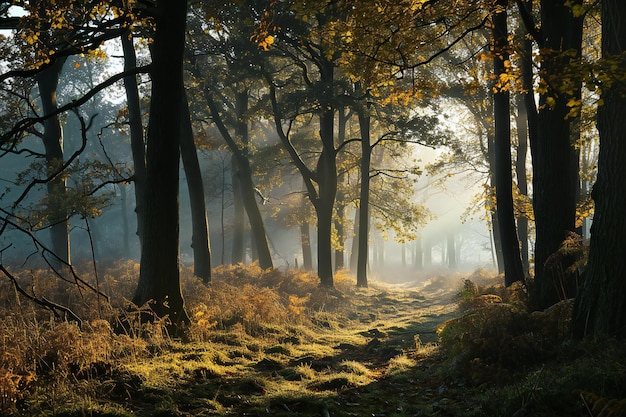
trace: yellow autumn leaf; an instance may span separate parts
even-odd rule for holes
[[[551,108],[555,106],[555,99],[552,97],[547,97],[546,100],[546,104]]]

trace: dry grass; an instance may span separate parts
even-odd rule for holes
[[[393,415],[398,417],[428,415],[474,416],[541,415],[584,415],[584,401],[592,408],[625,397],[624,344],[576,344],[566,339],[570,305],[563,303],[546,312],[528,313],[523,288],[505,289],[498,279],[479,270],[465,281],[460,276],[432,278],[426,288],[381,285],[357,290],[348,274],[337,274],[336,289],[319,289],[315,276],[301,271],[263,271],[255,265],[216,268],[211,286],[205,286],[187,269],[182,269],[183,290],[191,320],[186,343],[169,337],[164,322],[142,323],[140,313],[124,313],[137,278],[138,264],[127,261],[103,268],[98,286],[112,296],[109,302],[61,281],[45,271],[13,271],[23,285],[57,303],[68,303],[83,319],[82,326],[59,319],[18,297],[6,281],[0,281],[0,416],[68,416],[159,416],[260,415],[285,416]],[[123,314],[129,324],[122,333],[112,331]],[[457,297],[445,292],[444,285],[456,284]],[[87,273],[82,277],[95,286],[95,280]],[[458,311],[450,300],[460,303]]]

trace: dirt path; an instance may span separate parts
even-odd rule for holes
[[[349,297],[348,322],[338,328],[320,332],[317,342],[332,347],[332,355],[317,356],[313,351],[287,359],[278,355],[269,355],[256,364],[256,381],[268,379],[293,379],[300,394],[291,397],[260,389],[261,395],[271,397],[260,401],[264,406],[263,411],[259,411],[257,402],[253,400],[250,408],[236,406],[230,410],[234,414],[253,416],[257,415],[294,416],[403,416],[436,415],[440,412],[433,408],[433,401],[447,390],[431,368],[432,363],[439,360],[436,344],[438,325],[458,314],[451,292],[439,291],[427,292],[408,285],[384,285],[359,292]],[[302,368],[314,370],[314,375],[300,375]]]
[[[437,326],[457,314],[452,293],[431,291],[405,285],[383,285],[346,295],[336,293],[329,296],[335,309],[313,312],[312,322],[316,324],[278,330],[275,336],[270,328],[262,336],[254,337],[235,331],[217,332],[210,343],[184,344],[154,357],[149,363],[138,363],[127,367],[128,375],[118,381],[112,392],[120,391],[126,403],[124,408],[133,410],[133,415],[166,417],[223,415],[242,416],[315,416],[328,417],[351,416],[412,416],[441,414],[433,407],[446,389],[431,365],[440,360],[435,346]]]

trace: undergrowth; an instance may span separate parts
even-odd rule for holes
[[[8,279],[0,282],[0,416],[19,414],[27,410],[35,416],[37,411],[52,410],[52,415],[78,407],[95,415],[124,415],[123,409],[111,410],[98,403],[98,391],[103,389],[101,378],[114,378],[112,392],[132,390],[125,379],[128,373],[140,375],[146,383],[149,372],[156,372],[155,378],[160,379],[162,371],[171,372],[167,367],[148,371],[144,363],[156,356],[171,353],[177,342],[168,337],[164,320],[155,320],[147,323],[142,318],[142,310],[129,310],[131,296],[138,276],[139,265],[132,261],[121,261],[102,269],[97,280],[89,274],[89,267],[76,268],[77,275],[86,282],[83,286],[61,280],[50,272],[42,270],[11,270],[21,288],[29,288],[33,295],[70,308],[83,322],[69,322],[47,310],[36,307],[16,292]],[[317,279],[313,274],[295,270],[286,273],[276,270],[264,270],[254,265],[219,266],[214,270],[212,283],[206,287],[187,267],[181,270],[182,289],[192,321],[187,331],[190,341],[222,343],[238,347],[230,351],[232,355],[251,358],[262,354],[262,346],[266,344],[284,345],[288,342],[312,341],[317,336],[304,325],[314,328],[316,319],[346,306],[346,296],[354,287],[346,273],[336,275],[336,289],[319,288]],[[229,362],[230,358],[215,354],[193,371],[205,377],[226,374],[222,364]],[[111,298],[106,298],[87,288],[89,284]],[[116,326],[121,318],[128,326]],[[172,357],[172,363],[186,359]]]
[[[185,342],[168,336],[166,320],[144,321],[146,310],[128,310],[139,271],[136,262],[124,261],[101,268],[97,282],[86,267],[76,271],[87,284],[102,290],[109,298],[60,280],[46,271],[11,270],[21,286],[35,295],[69,307],[83,322],[71,322],[39,308],[22,298],[7,280],[0,281],[0,416],[171,416],[182,417],[220,415],[326,416],[359,415],[428,416],[575,416],[600,417],[626,415],[626,347],[621,341],[575,342],[568,338],[572,303],[566,300],[545,311],[531,312],[526,288],[520,284],[505,289],[501,278],[480,269],[469,276],[432,276],[421,289],[389,286],[358,289],[346,272],[335,275],[335,289],[320,288],[316,275],[300,271],[261,270],[257,265],[220,266],[214,270],[212,283],[206,286],[186,268],[181,269],[182,290],[191,321]],[[456,285],[456,297],[444,292],[451,282]],[[117,326],[122,318],[127,326]]]

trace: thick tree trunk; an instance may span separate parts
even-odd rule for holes
[[[595,202],[595,212],[591,230],[590,251],[584,281],[576,301],[574,315],[574,336],[579,337],[589,336],[596,337],[616,337],[623,339],[626,334],[626,272],[626,218],[623,211],[626,206],[626,133],[622,124],[626,118],[626,90],[621,82],[614,80],[612,85],[603,86],[603,105],[598,107],[598,128],[600,137],[597,181],[593,188],[592,195]],[[626,3],[621,0],[602,0],[602,44],[603,58],[616,61],[616,68],[622,71],[626,64],[624,57],[626,49]]]
[[[187,2],[183,0],[160,0],[157,4],[155,24],[156,28],[152,50],[152,94],[150,108],[150,117],[147,140],[147,154],[146,213],[139,282],[133,298],[133,304],[140,306],[151,301],[151,308],[158,317],[169,316],[175,328],[190,321],[185,311],[180,285],[179,264],[179,201],[178,197],[179,171],[179,142],[183,77],[182,68]]]
[[[357,287],[368,287],[367,270],[368,256],[369,250],[368,246],[369,230],[369,206],[370,184],[370,168],[372,148],[370,142],[370,116],[367,108],[360,108],[358,113],[361,141],[361,161],[360,165],[361,179],[360,183],[359,226],[358,237],[359,235],[357,269]]]
[[[192,246],[194,257],[194,274],[208,284],[211,280],[211,256],[208,221],[206,210],[206,206],[203,181],[192,130],[191,120],[187,98],[183,88],[181,104],[181,123],[180,150],[188,188],[192,225]]]
[[[501,239],[504,264],[505,280],[505,285],[508,286],[517,281],[523,281],[524,276],[519,249],[519,243],[515,223],[512,190],[512,169],[510,127],[510,105],[508,89],[498,88],[494,94],[495,147],[496,189],[497,213]],[[500,75],[505,73],[505,62],[510,58],[507,51],[508,43],[507,16],[506,8],[508,0],[498,0],[498,5],[502,7],[493,16],[493,23],[494,51],[497,55],[494,59],[494,71],[496,80],[500,80]]]
[[[319,200],[315,206],[318,219],[318,237],[317,242],[318,274],[321,286],[330,287],[334,286],[333,278],[332,259],[332,223],[333,209],[337,184],[335,152],[331,141],[331,147],[325,145],[318,161],[317,170],[319,180]],[[323,117],[320,117],[322,128],[330,129],[332,135],[332,118],[328,114]]]
[[[55,254],[60,260],[69,264],[71,260],[70,254],[69,224],[67,207],[66,186],[64,175],[58,175],[47,183],[47,198],[48,204],[47,208],[49,219],[52,247]],[[43,142],[45,150],[45,156],[48,175],[55,173],[62,165],[64,161],[62,128],[58,116],[51,116],[44,121],[44,127]],[[54,113],[57,109],[56,95],[59,78],[66,59],[62,58],[56,60],[52,66],[39,73],[36,78],[38,84],[43,114],[48,115]],[[52,265],[56,267],[61,265],[53,258]]]
[[[131,145],[131,150],[134,167],[133,181],[135,189],[135,208],[137,219],[137,235],[140,241],[140,246],[143,246],[141,241],[143,234],[145,211],[145,193],[146,175],[145,144],[143,130],[143,126],[137,80],[136,74],[124,78],[124,85],[126,94]],[[136,68],[136,54],[130,32],[121,36],[121,40],[124,57],[124,69],[128,70]]]
[[[320,136],[322,144],[322,150],[318,160],[316,171],[318,179],[318,186],[319,192],[318,201],[314,204],[318,219],[318,237],[317,244],[318,266],[318,275],[322,286],[333,287],[332,250],[332,218],[337,189],[337,178],[336,151],[334,145],[334,109],[330,102],[331,97],[322,97],[321,112],[319,116],[320,126]],[[329,61],[322,61],[321,76],[323,85],[329,95],[332,95],[333,71],[333,63]]]
[[[538,137],[534,145],[531,137],[531,150],[533,158],[533,198],[536,228],[535,263],[535,287],[537,304],[540,309],[545,309],[560,299],[552,278],[544,270],[545,262],[552,253],[556,252],[569,231],[574,231],[579,177],[579,157],[577,151],[571,142],[571,120],[565,118],[569,111],[567,104],[570,98],[566,92],[550,89],[540,96],[538,119]],[[559,79],[563,77],[563,70],[573,58],[563,55],[562,51],[576,51],[576,58],[580,57],[582,37],[582,17],[573,17],[571,5],[565,5],[565,0],[542,0],[541,5],[543,48],[547,52],[542,62],[541,70],[548,86],[559,86]],[[580,86],[575,86],[573,97],[580,97]]]

